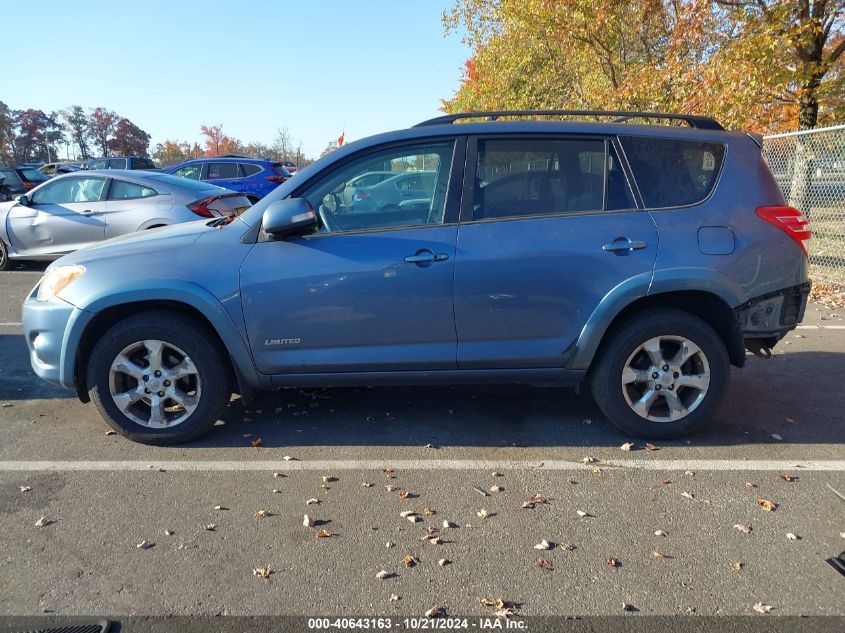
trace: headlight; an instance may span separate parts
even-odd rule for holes
[[[36,301],[47,301],[58,295],[61,291],[78,278],[85,272],[85,267],[78,265],[70,265],[68,266],[61,266],[48,270],[40,283],[36,297]]]

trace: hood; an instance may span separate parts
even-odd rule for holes
[[[51,266],[71,264],[83,264],[87,262],[132,256],[143,256],[149,258],[167,257],[168,252],[187,248],[194,244],[201,236],[217,229],[209,226],[210,219],[201,220],[141,231],[113,238],[64,256],[54,262]],[[235,228],[231,226],[223,228]]]

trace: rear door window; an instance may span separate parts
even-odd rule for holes
[[[116,158],[114,159],[109,159],[108,164],[108,169],[123,169],[127,168],[127,158]]]
[[[694,205],[701,202],[710,195],[716,184],[725,156],[725,146],[719,143],[644,137],[621,137],[620,139],[644,203],[647,208],[664,208]]]
[[[119,200],[150,197],[156,195],[156,191],[150,188],[134,183],[114,179],[111,183],[108,194],[108,200]]]
[[[612,143],[600,138],[573,138],[561,139],[538,138],[534,139],[501,139],[479,140],[477,170],[474,190],[473,219],[492,219],[555,214],[601,212],[607,210],[634,209],[636,205]]]
[[[215,162],[207,164],[207,176],[204,178],[208,180],[217,179],[233,179],[241,177],[238,167],[238,164],[233,162]]]

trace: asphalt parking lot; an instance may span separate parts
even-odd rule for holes
[[[753,605],[769,606],[773,615],[843,615],[845,579],[824,562],[845,549],[845,488],[845,319],[835,311],[811,304],[805,321],[767,361],[751,357],[745,369],[733,371],[729,395],[711,429],[685,441],[661,442],[650,451],[638,440],[630,453],[619,447],[630,440],[608,424],[589,399],[563,391],[523,387],[485,387],[301,390],[265,396],[246,410],[235,400],[213,433],[191,445],[163,448],[142,446],[110,434],[93,407],[34,378],[19,325],[21,302],[41,274],[37,268],[0,273],[0,535],[0,615],[113,615],[419,615],[436,606],[450,614],[487,615],[494,611],[478,598],[512,600],[516,615],[618,615],[627,604],[635,615],[759,615]],[[306,512],[319,522],[313,529],[302,525]],[[757,499],[776,502],[776,510],[766,512]],[[534,495],[544,497],[528,509],[521,506]],[[269,565],[266,580],[253,573]],[[399,515],[415,510],[417,522]],[[545,539],[552,549],[534,549]],[[332,536],[314,538],[321,528]]]

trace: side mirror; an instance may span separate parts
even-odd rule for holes
[[[264,212],[262,218],[262,230],[276,238],[280,239],[288,235],[301,232],[317,225],[319,217],[307,200],[303,198],[289,198],[270,204]]]
[[[30,207],[31,202],[28,196],[26,195],[22,195],[17,198],[17,203],[22,206],[26,207]]]

